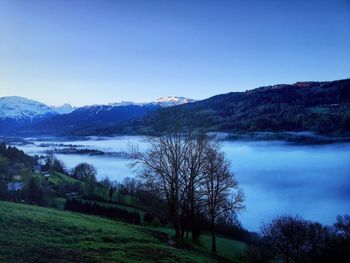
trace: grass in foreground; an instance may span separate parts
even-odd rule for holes
[[[224,236],[218,235],[216,240],[217,244],[217,254],[222,257],[224,257],[232,261],[236,262],[238,258],[243,257],[246,249],[246,244],[243,242],[231,239]],[[200,238],[198,243],[193,243],[191,237],[191,233],[189,233],[188,241],[185,237],[183,241],[195,247],[200,250],[205,251],[211,251],[211,237],[210,233],[205,233],[201,234]],[[158,227],[156,228],[152,227],[148,227],[151,229],[155,229],[171,236],[175,234],[174,229],[166,227]]]
[[[141,227],[98,217],[34,206],[0,201],[0,262],[221,262],[225,260],[189,246],[184,247],[179,244],[172,246],[168,245],[167,235]]]

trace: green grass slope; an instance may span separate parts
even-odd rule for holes
[[[234,262],[239,262],[238,258],[244,258],[244,255],[247,248],[246,244],[240,241],[234,240],[228,237],[217,235],[216,239],[217,245],[217,254],[230,260]],[[189,239],[184,239],[184,243],[185,242],[194,246],[198,249],[205,251],[211,251],[211,233],[202,233],[200,237],[198,242],[193,243],[191,237],[191,233],[189,233]],[[157,230],[167,234],[171,236],[174,234],[174,229],[167,227],[158,227]],[[149,229],[154,229],[153,227]]]
[[[0,202],[0,262],[225,262],[225,260],[188,245],[179,243],[168,244],[168,236],[163,233],[132,225],[98,217],[23,204],[4,202]]]

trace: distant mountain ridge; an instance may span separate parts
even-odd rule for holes
[[[253,132],[310,131],[318,133],[334,135],[350,133],[350,79],[322,82],[298,82],[294,84],[282,84],[267,86],[241,92],[233,92],[214,96],[204,100],[196,101],[180,97],[164,97],[148,103],[122,102],[105,105],[96,105],[81,107],[65,114],[60,114],[53,109],[40,103],[34,104],[35,111],[27,110],[18,115],[18,108],[1,106],[4,112],[0,112],[0,130],[1,134],[22,135],[102,135],[125,134],[156,134],[165,129],[159,125],[161,121],[172,125],[175,112],[194,127],[216,132],[242,133]],[[29,116],[31,120],[19,125],[17,119],[1,117],[1,116]],[[43,117],[39,118],[31,118],[32,114]],[[67,105],[68,112],[72,109]]]
[[[160,98],[155,101],[144,103],[125,102],[115,103],[111,103],[107,105],[89,105],[77,108],[67,104],[57,107],[53,106],[51,107],[39,102],[21,97],[12,96],[0,98],[0,133],[10,134],[27,133],[51,134],[80,133],[80,130],[84,131],[99,128],[108,127],[126,121],[143,117],[148,113],[153,110],[160,107],[170,107],[176,105],[193,102],[194,100],[182,97],[168,97]],[[16,130],[21,127],[20,131]]]
[[[318,133],[331,134],[337,134],[346,132],[350,132],[350,79],[321,82],[298,82],[294,84],[282,84],[262,87],[244,92],[233,92],[219,95],[188,105],[182,107],[187,116],[191,116],[194,119],[202,118],[205,127],[212,131],[243,132],[269,131],[273,132],[286,131],[313,131]]]
[[[121,106],[136,105],[140,106],[151,105],[157,105],[163,107],[170,107],[183,104],[195,102],[196,100],[183,97],[172,96],[168,96],[166,97],[161,97],[151,102],[142,102],[138,103],[130,101],[123,101],[114,103],[110,103],[107,105],[112,106]],[[99,106],[97,105],[91,105],[94,106]]]
[[[138,103],[126,101],[119,102],[115,103],[111,103],[107,105],[100,104],[96,105],[88,105],[81,107],[74,107],[67,103],[60,106],[48,106],[43,103],[30,99],[18,96],[9,96],[5,97],[0,97],[0,119],[15,119],[19,120],[32,119],[39,117],[43,117],[47,115],[68,114],[72,112],[77,109],[81,108],[112,107],[126,106],[133,105],[141,106],[150,105],[158,105],[164,107],[169,107],[193,102],[196,101],[188,98],[172,96],[173,97],[161,97],[154,101],[150,102]]]

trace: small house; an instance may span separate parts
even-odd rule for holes
[[[77,192],[68,192],[70,193],[66,193],[66,197],[69,198],[75,198],[79,196],[79,193]]]
[[[13,178],[13,180],[18,181],[22,180],[21,179],[21,175],[14,175]]]
[[[39,165],[34,165],[33,168],[34,173],[41,173],[41,166]]]
[[[38,160],[38,162],[40,166],[44,166],[46,164],[47,160],[45,157],[40,157]]]
[[[44,171],[43,173],[42,171],[42,176],[45,176],[43,177],[48,178],[50,176],[50,172],[46,171]]]

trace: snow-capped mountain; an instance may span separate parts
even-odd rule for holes
[[[51,106],[51,109],[57,113],[61,115],[62,114],[68,114],[72,112],[76,109],[78,108],[71,106],[71,105],[66,103],[67,104],[64,104],[60,106]]]
[[[0,98],[0,133],[7,134],[15,134],[28,131],[41,133],[54,134],[59,132],[64,133],[81,134],[84,132],[98,129],[103,130],[107,130],[120,124],[120,123],[140,119],[160,107],[168,107],[193,102],[194,100],[182,97],[163,97],[151,102],[139,103],[122,101],[118,103],[111,103],[107,105],[92,105],[76,108],[68,104],[56,107],[51,105],[51,107],[39,102],[21,97],[12,96]]]
[[[169,96],[165,97],[158,98],[155,102],[155,103],[163,107],[169,107],[178,105],[182,105],[183,104],[195,102],[195,100],[183,97]]]
[[[140,106],[155,105],[163,107],[169,107],[183,104],[195,102],[195,100],[183,97],[172,96],[169,96],[165,97],[161,97],[151,102],[145,102],[137,103],[129,101],[123,101],[115,103],[111,103],[107,105],[112,107],[119,106],[124,106],[135,105]]]
[[[32,120],[36,118],[43,118],[52,116],[72,113],[72,112],[78,108],[72,106],[69,104],[64,104],[61,106],[48,106],[42,103],[29,99],[23,97],[15,96],[9,96],[0,98],[0,119],[14,119],[18,121],[21,120]],[[81,108],[93,108],[97,111],[105,110],[108,111],[115,107],[126,106],[147,106],[154,105],[164,107],[169,107],[182,104],[194,102],[195,100],[190,99],[182,97],[169,96],[167,97],[161,97],[154,101],[150,102],[138,103],[126,101],[115,103],[111,103],[107,105],[90,105]]]
[[[9,96],[0,98],[0,119],[14,119],[17,121],[25,121],[32,120],[36,118],[43,118],[55,115],[57,114],[53,109],[42,103],[36,101],[21,97],[17,96]]]
[[[118,106],[116,107],[121,106],[135,105],[139,105],[141,106],[145,103],[137,103],[130,101],[120,101],[122,102],[110,103],[109,102],[108,106],[113,106],[111,107]]]

